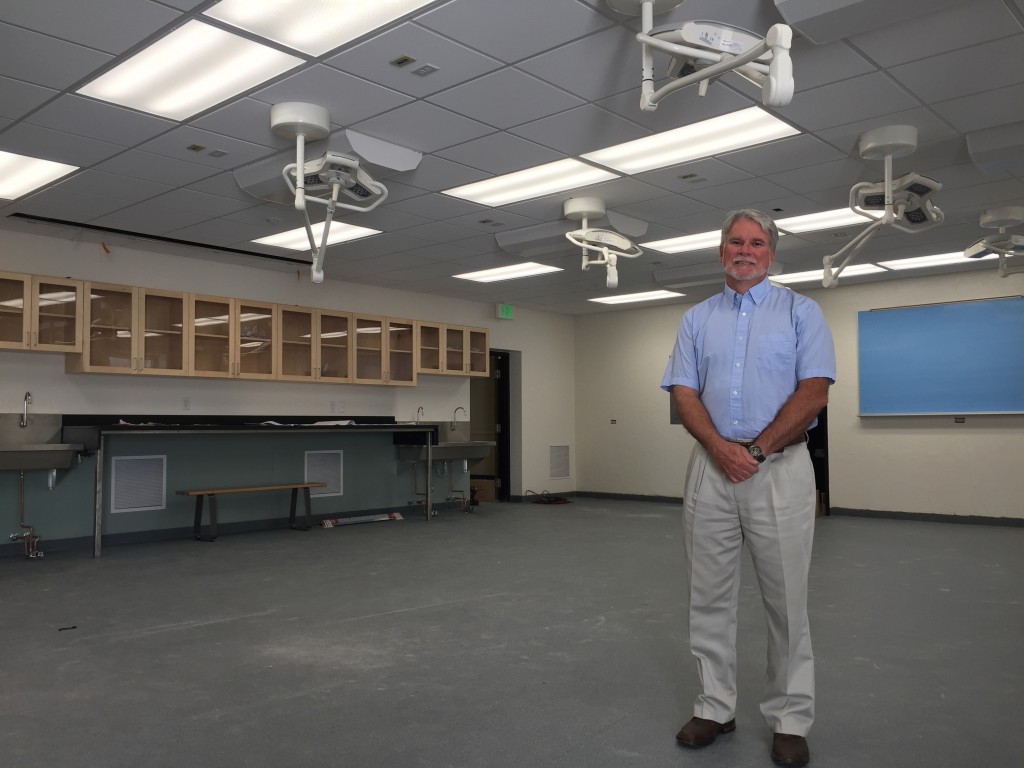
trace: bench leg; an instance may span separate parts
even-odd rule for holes
[[[217,538],[217,511],[216,496],[212,494],[209,495],[209,514],[210,518],[209,531],[209,536],[204,538],[201,533],[202,521],[202,516],[204,495],[201,494],[196,496],[195,512],[193,530],[193,535],[196,540],[211,542]]]
[[[301,527],[296,526],[297,499],[298,488],[292,488],[291,493],[289,523],[291,528],[298,530],[310,530],[312,526],[312,521],[310,509],[310,492],[308,488],[303,489],[304,496],[305,516],[305,527]]]

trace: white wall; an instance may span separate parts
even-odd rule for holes
[[[140,241],[138,246],[111,245],[109,255],[96,243],[38,234],[0,231],[0,270],[225,296],[488,327],[492,347],[520,352],[523,381],[549,381],[541,398],[527,394],[512,426],[523,455],[510,492],[519,496],[528,488],[549,488],[547,453],[549,444],[572,444],[574,432],[573,385],[574,324],[571,317],[517,309],[515,321],[497,321],[493,304],[449,299],[327,280],[321,285],[310,284],[307,272],[278,272],[207,260],[203,252],[169,248]],[[25,391],[31,391],[36,412],[182,414],[182,399],[189,397],[192,414],[330,415],[330,401],[342,401],[345,414],[393,416],[402,421],[415,419],[417,408],[423,406],[426,421],[448,421],[458,406],[470,409],[469,379],[422,376],[414,388],[82,374],[65,374],[62,354],[0,350],[0,412],[20,411]],[[549,489],[564,492],[574,488],[574,478]]]
[[[805,291],[821,305],[836,340],[838,379],[829,396],[830,501],[834,507],[901,512],[1024,518],[1024,476],[1020,458],[1024,437],[1024,416],[967,416],[965,424],[955,424],[952,417],[858,418],[857,312],[869,309],[1022,294],[1024,275],[999,278],[994,269],[956,274]],[[577,318],[577,451],[581,471],[577,484],[578,490],[680,497],[692,440],[679,425],[670,426],[667,396],[658,389],[679,320],[688,305],[681,304]],[[1007,354],[1023,354],[1022,350],[1007,349]]]

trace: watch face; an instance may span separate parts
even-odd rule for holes
[[[764,462],[765,457],[760,447],[756,445],[752,445],[748,447],[749,453],[754,459],[760,463]]]

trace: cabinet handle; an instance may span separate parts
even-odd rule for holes
[[[33,339],[32,346],[38,346],[38,331],[33,331]]]

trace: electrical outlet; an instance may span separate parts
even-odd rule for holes
[[[187,411],[191,409],[191,402],[190,397],[183,397],[181,405],[182,405],[182,410]]]
[[[330,409],[332,414],[343,414],[345,411],[344,401],[332,400],[330,403]]]

